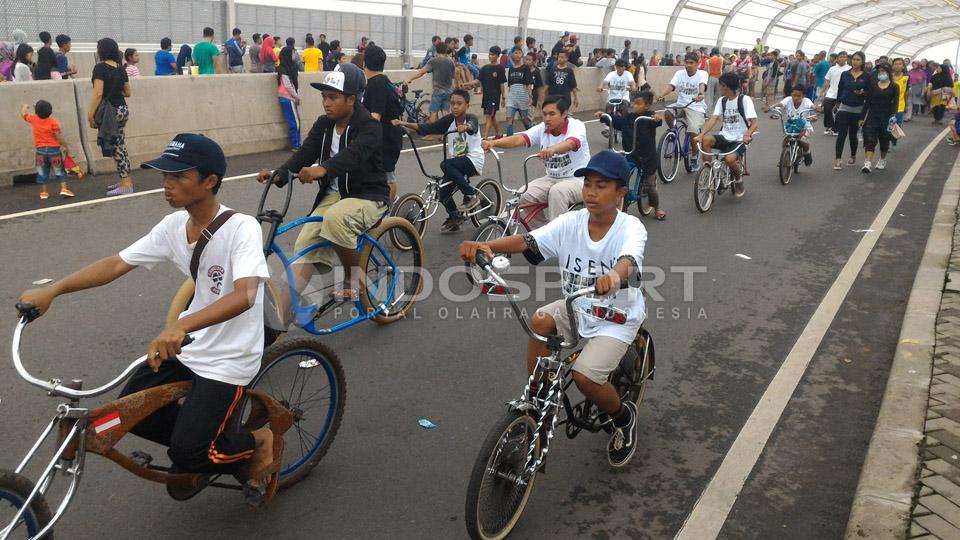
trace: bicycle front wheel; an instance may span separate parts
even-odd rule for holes
[[[715,195],[713,180],[713,168],[706,163],[698,173],[694,185],[694,198],[697,209],[702,213],[707,212],[712,205]]]
[[[793,164],[793,158],[790,145],[783,147],[778,164],[779,172],[779,177],[781,184],[786,185],[790,183],[794,171]]]
[[[335,352],[317,338],[310,337],[285,340],[268,347],[264,352],[260,371],[247,387],[269,395],[294,415],[294,424],[284,435],[285,444],[280,474],[280,489],[286,488],[302,480],[319,462],[332,444],[341,423],[345,404],[346,386],[342,365]],[[248,400],[242,417],[247,419],[247,428],[255,428],[260,426],[250,425]]]
[[[648,188],[644,181],[644,179],[639,177],[639,174],[635,172],[634,174],[637,175],[636,181],[641,183],[638,191],[637,206],[638,210],[642,216],[648,216],[654,209],[650,202]],[[655,177],[653,182],[657,182],[657,178]]]
[[[517,524],[533,490],[536,472],[527,478],[524,471],[531,442],[536,440],[535,452],[540,453],[539,440],[535,433],[537,423],[529,416],[512,409],[491,429],[481,448],[472,471],[468,487],[465,509],[465,522],[469,536],[475,540],[499,540],[505,538]]]
[[[675,178],[679,170],[679,166],[681,157],[677,136],[674,131],[668,130],[663,136],[659,142],[658,151],[660,157],[658,168],[658,176],[666,183],[671,183]]]
[[[413,121],[416,123],[422,123],[426,122],[429,118],[429,99],[423,99],[416,105],[415,112],[415,117]]]
[[[406,220],[414,227],[421,239],[425,233],[427,223],[424,199],[417,194],[410,193],[400,197],[393,205],[390,215],[394,217],[398,217]],[[391,239],[395,246],[400,249],[405,251],[411,249],[412,245],[408,242],[404,242],[403,237],[395,237]]]
[[[488,242],[502,238],[507,235],[504,225],[497,221],[488,221],[477,230],[473,238],[474,242]],[[469,270],[467,274],[468,279],[475,285],[486,278],[486,272],[475,265],[469,265]]]
[[[488,178],[481,181],[476,187],[480,201],[480,206],[470,212],[469,216],[475,227],[480,227],[485,220],[490,217],[499,215],[502,208],[502,202],[503,198],[501,188],[498,182],[492,179]]]
[[[7,527],[23,506],[34,487],[33,483],[25,477],[12,471],[0,470],[0,526]],[[31,502],[19,521],[10,529],[0,529],[0,534],[7,534],[6,539],[31,539],[49,523],[52,517],[49,507],[42,495],[38,493]],[[53,532],[51,531],[44,536],[44,540],[53,540]]]
[[[391,217],[383,220],[380,226],[367,234],[374,241],[366,240],[361,250],[359,264],[362,274],[361,290],[359,299],[365,313],[371,313],[382,307],[382,311],[373,317],[376,322],[383,324],[399,320],[413,305],[421,289],[424,254],[420,236],[410,223],[401,218]],[[391,244],[386,241],[389,237],[396,249],[391,249]],[[403,250],[400,245],[409,246]]]

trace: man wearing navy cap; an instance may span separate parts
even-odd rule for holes
[[[263,347],[263,310],[257,307],[263,302],[263,281],[269,277],[262,247],[262,232],[255,218],[237,213],[218,203],[216,196],[227,169],[224,154],[216,142],[199,134],[179,134],[171,141],[159,158],[143,163],[142,167],[161,171],[166,202],[178,210],[166,217],[148,233],[118,254],[99,261],[47,287],[24,292],[19,302],[35,305],[42,315],[57,296],[108,284],[141,265],[149,269],[160,262],[170,261],[182,272],[193,277],[196,287],[192,301],[176,322],[169,325],[148,345],[147,364],[135,372],[120,396],[169,383],[192,380],[193,385],[182,404],[170,404],[151,415],[132,428],[130,432],[168,447],[169,456],[176,470],[212,474],[233,474],[245,468],[253,474],[247,502],[262,505],[263,495],[276,487],[276,462],[272,455],[273,436],[267,427],[252,432],[223,429],[227,419],[244,396],[244,388],[259,371]],[[199,490],[168,485],[172,497],[185,499]],[[195,341],[181,349],[181,344],[188,333]]]
[[[313,87],[322,91],[325,114],[317,119],[299,150],[277,170],[298,174],[301,183],[319,182],[319,189],[311,215],[324,217],[323,222],[310,222],[303,226],[296,241],[295,250],[299,252],[322,241],[330,241],[334,246],[310,250],[294,264],[295,284],[298,291],[303,290],[316,269],[325,272],[340,264],[344,271],[344,282],[334,287],[331,297],[339,301],[357,300],[360,291],[357,244],[358,237],[377,222],[387,210],[389,188],[382,161],[382,133],[380,123],[359,103],[367,82],[363,72],[354,64],[342,64],[337,71],[327,73],[323,83],[310,83]],[[258,176],[260,182],[268,182],[272,173],[263,169]],[[278,183],[286,183],[287,174],[278,175]]]
[[[643,296],[639,287],[619,291],[621,283],[640,275],[647,232],[638,218],[619,211],[620,204],[627,193],[628,168],[625,158],[617,152],[605,150],[593,156],[586,165],[575,172],[576,176],[584,178],[583,189],[584,210],[565,213],[527,234],[507,237],[489,242],[462,242],[460,250],[463,259],[474,264],[477,251],[482,250],[492,257],[494,253],[522,253],[533,265],[548,259],[556,259],[560,267],[562,291],[566,297],[585,287],[594,286],[600,298],[582,297],[574,301],[578,332],[587,342],[573,366],[573,378],[581,393],[596,404],[613,422],[612,436],[608,444],[608,463],[614,467],[625,467],[636,450],[637,408],[633,402],[622,402],[608,378],[636,336],[645,315]],[[565,305],[565,298],[540,307],[530,321],[532,330],[542,336],[561,334],[568,341],[573,338],[571,321]],[[598,303],[625,312],[626,317],[618,322],[585,317]],[[527,347],[527,373],[531,375],[540,357],[550,354],[545,344],[531,339]]]

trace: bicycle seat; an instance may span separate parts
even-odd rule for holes
[[[412,93],[413,93],[415,98],[419,98],[424,92],[424,90],[413,90]]]

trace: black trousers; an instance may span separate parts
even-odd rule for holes
[[[240,405],[244,395],[244,387],[204,378],[195,374],[177,360],[162,363],[157,374],[146,365],[136,371],[121,392],[120,397],[158,386],[183,381],[193,381],[193,386],[181,404],[174,403],[157,410],[132,429],[131,433],[168,447],[168,455],[176,469],[187,472],[214,474],[233,474],[252,457],[256,442],[250,432],[227,428],[228,421]]]
[[[465,196],[474,197],[477,191],[469,182],[470,177],[477,175],[477,171],[468,157],[464,156],[445,159],[441,164],[441,169],[444,173],[444,179],[452,183],[440,189],[439,198],[450,217],[461,215],[453,198],[454,193],[459,189]]]
[[[858,138],[860,114],[843,111],[836,112],[835,123],[838,134],[837,140],[835,144],[836,159],[841,160],[845,138],[849,139],[850,150],[852,159],[856,158],[858,146]]]
[[[824,125],[825,129],[834,129],[835,125],[834,116],[834,109],[836,104],[836,100],[831,98],[824,98],[822,106],[824,117]]]

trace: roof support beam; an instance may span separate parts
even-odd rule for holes
[[[926,44],[914,51],[910,58],[914,58],[918,56],[920,52],[922,52],[925,50],[936,46],[955,41],[960,41],[960,36],[955,36],[950,38],[941,40],[928,44]]]
[[[761,43],[766,44],[768,40],[773,28],[788,14],[802,6],[805,2],[801,1],[791,6],[786,7],[775,15],[770,21],[762,34]]]
[[[717,38],[717,47],[722,48],[726,33],[729,26],[736,14],[752,0],[740,0],[728,13],[721,24]]]
[[[605,10],[601,28],[601,42],[605,48],[610,46],[610,25],[619,0],[609,0]]]
[[[893,16],[917,10],[916,6],[911,8],[897,10],[867,19],[862,20],[848,26],[837,35],[831,46],[831,52],[835,52],[839,43],[847,37],[849,33],[863,26],[879,22],[890,19]],[[892,28],[890,30],[899,31],[899,28]],[[864,50],[866,47],[865,43]]]
[[[665,35],[665,43],[664,54],[669,54],[673,44],[673,39],[676,22],[679,16],[688,3],[688,0],[678,0],[669,20],[668,23]]]
[[[402,0],[401,12],[402,16],[402,49],[401,54],[403,63],[410,67],[414,66],[412,55],[413,47],[413,31],[414,9],[414,0]]]
[[[960,15],[954,16],[942,17],[932,21],[919,22],[897,27],[895,32],[902,34],[909,35],[917,30],[924,30],[923,34],[911,36],[894,47],[897,48],[903,44],[918,38],[924,37],[935,31],[938,32],[948,30],[957,25],[957,21],[960,21]],[[862,49],[865,53],[872,44],[885,35],[885,33],[878,33],[867,40],[863,45]],[[941,23],[949,23],[944,25]]]
[[[519,33],[525,40],[529,33],[529,13],[532,0],[521,0],[519,9],[518,20]]]

